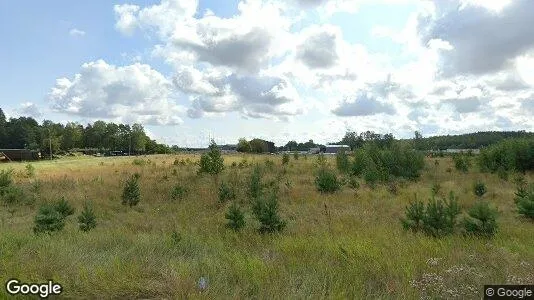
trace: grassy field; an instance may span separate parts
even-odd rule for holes
[[[321,298],[384,299],[396,298],[407,299],[424,297],[439,298],[481,298],[483,284],[534,283],[534,223],[517,216],[513,200],[515,184],[499,179],[496,175],[481,173],[474,169],[466,174],[456,171],[451,158],[427,159],[421,180],[414,182],[398,182],[396,195],[386,184],[373,189],[362,182],[357,191],[347,186],[333,195],[321,195],[314,187],[315,156],[292,158],[288,166],[282,166],[281,156],[257,156],[225,155],[225,171],[218,178],[197,175],[196,155],[163,155],[141,158],[149,163],[142,165],[132,165],[133,158],[82,158],[35,162],[35,176],[27,176],[24,163],[0,164],[0,169],[14,168],[14,180],[34,199],[33,204],[0,206],[0,280],[3,284],[10,278],[17,278],[25,282],[43,282],[51,278],[64,286],[62,297],[113,298],[244,298],[279,299]],[[451,190],[457,193],[462,208],[469,208],[476,200],[471,187],[476,180],[483,180],[489,189],[485,196],[499,211],[499,231],[493,239],[466,237],[458,233],[440,239],[405,231],[399,220],[404,214],[404,208],[416,195],[425,200],[430,197],[432,184],[439,181],[444,196]],[[264,167],[264,182],[278,177],[280,181],[280,212],[288,224],[280,234],[258,234],[258,223],[252,216],[246,195],[247,183],[254,161]],[[77,209],[75,215],[69,217],[63,231],[49,235],[32,233],[33,221],[40,204],[57,200],[62,195]],[[238,186],[238,199],[247,210],[247,224],[242,232],[236,233],[226,228],[224,215],[229,204],[219,204],[217,193],[220,180],[232,182]],[[130,208],[121,204],[121,195],[125,180],[135,172],[139,172],[142,199],[137,207]],[[76,219],[86,199],[92,202],[97,216],[98,227],[86,233],[79,231]],[[191,191],[184,200],[171,201],[171,188],[180,183]],[[201,291],[197,285],[201,277],[207,279],[207,288]],[[248,167],[231,167],[232,161],[237,163],[247,159]],[[184,165],[173,165],[174,159],[190,161]],[[527,180],[532,183],[534,176],[527,173]],[[335,162],[332,156],[328,163],[335,168]],[[265,160],[273,160],[274,166],[266,165]],[[0,298],[8,295],[2,288]]]

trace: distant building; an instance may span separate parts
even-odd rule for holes
[[[451,153],[449,154],[456,153],[467,153],[478,154],[480,153],[480,149],[447,149],[443,152],[447,153]]]
[[[339,152],[340,150],[349,151],[350,151],[350,147],[347,145],[327,145],[326,144],[324,153],[327,154],[335,154]]]
[[[311,154],[319,154],[320,152],[320,148],[318,147],[314,148],[312,148],[308,150],[308,153]]]
[[[0,149],[0,157],[4,157],[6,159],[10,161],[28,161],[37,160],[40,158],[40,154],[38,151],[25,149]]]

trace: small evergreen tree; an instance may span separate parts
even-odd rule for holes
[[[461,211],[456,198],[452,192],[451,193],[448,201],[443,199],[431,199],[427,204],[425,215],[423,222],[424,225],[423,230],[428,234],[437,237],[453,233],[456,225],[456,218]]]
[[[333,193],[337,191],[341,188],[341,184],[334,172],[325,167],[320,169],[319,170],[315,180],[315,184],[318,191],[322,193]]]
[[[531,184],[528,188],[523,188],[517,192],[516,193],[515,203],[519,214],[531,219],[534,220],[534,185]]]
[[[188,195],[189,191],[187,187],[177,184],[179,185],[175,185],[171,192],[171,199],[175,201],[178,200],[182,200]]]
[[[289,154],[285,153],[284,153],[282,157],[282,165],[287,165],[289,163],[290,159],[290,158]]]
[[[63,218],[65,218],[73,214],[74,214],[74,208],[66,201],[64,197],[61,197],[55,204],[54,202],[53,208],[62,215]]]
[[[488,202],[482,201],[478,201],[468,212],[468,217],[465,218],[463,222],[464,228],[466,233],[480,236],[489,237],[493,236],[496,232],[498,227],[496,219],[497,217],[497,211],[489,206]]]
[[[84,203],[84,208],[81,213],[78,217],[78,222],[80,230],[86,232],[90,230],[95,228],[97,224],[96,221],[96,217],[94,212],[91,206],[87,203]]]
[[[423,223],[425,216],[425,206],[423,202],[416,199],[415,201],[410,203],[405,210],[406,217],[401,219],[403,227],[407,230],[409,229],[413,231],[418,231],[423,229]]]
[[[224,203],[229,200],[233,200],[236,198],[236,194],[233,188],[228,184],[224,182],[221,182],[219,189],[218,195],[219,201],[220,203]]]
[[[459,171],[464,172],[462,173],[467,173],[469,169],[470,164],[469,159],[468,157],[460,154],[457,154],[453,156],[453,160],[455,165],[455,168]]]
[[[63,229],[65,225],[65,220],[64,216],[55,209],[53,205],[45,204],[39,208],[38,214],[34,217],[34,225],[33,230],[35,234],[46,233],[51,233],[55,231],[59,231]]]
[[[258,164],[253,168],[253,172],[250,178],[249,183],[248,196],[254,199],[258,198],[261,195],[262,191],[262,186],[261,179],[262,175],[261,173],[261,169]]]
[[[338,170],[342,173],[347,174],[350,172],[351,166],[349,160],[349,158],[345,151],[346,150],[341,149],[343,150],[338,151],[336,155],[336,163]]]
[[[422,230],[426,234],[436,237],[438,237],[453,233],[456,226],[456,219],[460,211],[457,199],[452,192],[451,192],[448,200],[433,197],[427,202],[426,206],[417,199],[406,208],[405,217],[400,220],[405,229],[410,229],[414,231]]]
[[[266,198],[263,197],[256,199],[253,205],[253,213],[260,223],[260,227],[259,229],[260,233],[272,233],[276,232],[281,231],[285,228],[286,222],[282,220],[278,213],[278,200],[275,191]]]
[[[238,231],[242,229],[245,225],[245,219],[243,211],[242,211],[238,205],[234,202],[229,208],[225,215],[225,217],[228,221],[229,222],[225,225],[228,227],[234,230],[234,231]]]
[[[140,177],[139,174],[135,173],[137,174],[132,175],[126,182],[122,195],[122,204],[124,205],[128,205],[132,207],[138,204],[140,200],[141,197],[140,192],[139,182],[138,181]]]
[[[222,172],[224,168],[224,160],[221,154],[221,152],[216,143],[212,140],[207,153],[202,154],[199,164],[200,166],[199,173],[206,173],[212,175],[216,175]]]

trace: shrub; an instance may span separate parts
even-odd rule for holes
[[[231,230],[237,231],[241,230],[245,225],[245,217],[243,212],[238,205],[234,202],[229,208],[225,215],[225,218],[229,221],[226,225],[227,227],[233,229]]]
[[[423,230],[428,234],[437,237],[453,233],[456,225],[456,219],[460,211],[458,203],[452,192],[451,192],[449,200],[432,198],[427,204],[424,220],[424,226]]]
[[[224,182],[221,182],[219,189],[218,195],[219,201],[220,203],[224,203],[228,201],[229,200],[233,200],[236,198],[236,194],[233,188],[228,184]]]
[[[423,223],[425,216],[425,206],[423,202],[416,199],[416,200],[412,202],[406,207],[405,211],[406,217],[401,219],[401,223],[406,230],[411,230],[415,232],[423,229]]]
[[[433,197],[427,202],[426,206],[420,201],[416,200],[406,207],[405,217],[400,220],[405,229],[410,229],[414,231],[422,231],[426,234],[431,236],[438,237],[453,233],[456,225],[456,219],[460,211],[460,209],[456,198],[452,192],[451,193],[448,200]]]
[[[254,215],[260,223],[260,227],[259,229],[260,233],[272,233],[276,232],[281,231],[285,228],[286,222],[282,220],[278,213],[278,201],[276,193],[272,192],[267,198],[261,197],[255,200],[252,208]]]
[[[299,153],[298,152],[294,152],[293,155],[294,159],[297,160],[299,159]]]
[[[34,177],[35,173],[35,168],[32,164],[28,164],[25,166],[26,172],[27,177]]]
[[[96,216],[91,206],[87,203],[84,203],[84,208],[81,213],[78,217],[78,222],[80,230],[86,232],[90,230],[95,228],[97,224],[96,221]]]
[[[523,216],[534,220],[534,185],[531,184],[528,188],[520,187],[516,193],[515,203],[519,214],[523,215]]]
[[[473,187],[474,194],[479,197],[482,197],[487,191],[486,185],[482,182],[480,181],[476,181]]]
[[[431,191],[432,196],[434,196],[438,195],[441,189],[441,187],[440,183],[435,182],[432,186]]]
[[[132,163],[133,165],[142,166],[146,165],[147,163],[146,161],[142,159],[137,158],[133,160]]]
[[[497,217],[497,211],[489,206],[488,202],[482,201],[478,201],[468,212],[468,216],[463,220],[463,225],[466,233],[469,234],[487,237],[493,236],[496,232],[498,227],[496,219]]]
[[[470,164],[469,159],[467,156],[456,154],[457,155],[453,155],[453,159],[455,166],[456,170],[460,171],[464,173],[467,173],[469,169]]]
[[[261,195],[262,191],[262,185],[261,180],[262,176],[261,169],[257,164],[253,170],[253,171],[249,180],[248,196],[254,199],[258,198]]]
[[[136,173],[136,174],[132,175],[126,182],[122,195],[122,204],[124,205],[128,205],[132,207],[138,204],[140,200],[140,189],[138,181],[140,176]]]
[[[284,153],[282,157],[282,165],[287,165],[289,162],[290,158],[289,154],[285,153]]]
[[[53,208],[59,213],[61,214],[63,218],[65,218],[73,214],[74,214],[74,208],[66,201],[64,197],[61,197],[60,200],[59,200],[53,204]]]
[[[344,150],[341,150],[337,152],[336,157],[336,165],[338,169],[340,172],[345,174],[349,173],[351,168],[348,155],[346,153]]]
[[[171,192],[171,199],[175,201],[178,200],[182,200],[187,196],[189,191],[187,188],[187,187],[180,185],[175,185]]]
[[[327,166],[327,162],[326,158],[324,154],[321,153],[317,155],[317,159],[316,166],[320,168],[323,168]]]
[[[46,233],[50,233],[55,231],[59,231],[63,229],[65,224],[63,215],[56,210],[53,205],[45,204],[39,208],[38,214],[34,217],[34,225],[33,230],[35,234]]]
[[[335,173],[327,168],[321,168],[318,172],[315,180],[315,184],[318,191],[322,193],[333,193],[340,189],[341,185]]]
[[[353,176],[352,176],[349,178],[347,183],[350,188],[355,189],[355,190],[360,188],[360,185],[357,179]]]
[[[512,171],[524,172],[530,170],[534,170],[534,139],[518,138],[509,138],[511,139],[506,139],[481,151],[478,160],[481,169],[488,170],[493,173],[500,171],[502,173]]]
[[[378,182],[383,182],[388,181],[393,177],[397,177],[409,179],[416,179],[420,177],[420,173],[424,166],[424,155],[397,143],[386,149],[380,149],[376,144],[366,144],[363,148],[359,149],[354,152],[354,158],[350,169],[352,174],[358,176],[363,176],[366,181],[373,185]]]
[[[9,185],[9,186],[1,188],[0,189],[0,199],[4,203],[10,205],[23,203],[26,199],[26,197],[23,190],[19,187],[15,185]]]
[[[207,173],[211,175],[216,175],[222,172],[224,168],[224,160],[218,147],[213,140],[212,140],[207,153],[202,154],[199,164],[200,168],[198,172],[201,173]]]
[[[5,188],[7,188],[13,184],[13,181],[12,176],[13,170],[11,169],[7,170],[0,170],[0,195],[2,195]]]

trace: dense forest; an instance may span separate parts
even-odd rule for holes
[[[99,121],[84,126],[78,123],[70,122],[65,125],[46,120],[40,124],[34,119],[30,117],[22,117],[6,119],[5,115],[0,107],[0,148],[39,150],[47,155],[51,146],[53,154],[69,151],[73,149],[92,149],[100,151],[119,151],[135,153],[163,153],[169,150],[167,146],[150,139],[146,134],[142,125],[138,124],[129,125],[110,123]]]
[[[427,151],[432,150],[459,149],[481,149],[498,143],[503,140],[511,138],[534,138],[534,133],[523,131],[502,131],[480,132],[458,135],[435,136],[427,137],[423,137],[417,130],[413,138],[400,140],[403,144],[412,145],[415,149]],[[363,132],[359,134],[353,131],[348,131],[340,141],[332,144],[340,144],[349,145],[352,150],[363,147],[367,143],[372,143],[376,144],[380,147],[384,147],[392,143],[394,139],[393,134],[378,134],[371,131]]]

